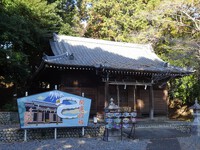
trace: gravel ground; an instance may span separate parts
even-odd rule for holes
[[[200,136],[192,136],[188,137],[184,137],[186,138],[181,137],[177,138],[180,144],[181,148],[181,150],[200,150]]]
[[[0,143],[0,150],[61,150],[65,149],[76,150],[133,150],[131,149],[138,150],[146,150],[146,147],[149,141],[150,140],[140,140],[142,141],[137,140],[133,140],[129,139],[130,140],[124,140],[110,141],[108,142],[103,140],[99,138],[64,138],[66,139],[61,139],[53,140],[55,139],[50,140],[34,141],[24,142],[4,143]]]
[[[136,139],[134,140],[130,139],[118,140],[111,140],[108,142],[104,141],[100,138],[62,138],[64,139],[59,139],[55,140],[53,139],[37,141],[20,142],[8,143],[0,143],[0,150],[61,150],[65,149],[76,150],[155,150],[163,150],[163,148],[167,148],[166,141],[169,139],[162,139],[163,147],[162,144],[161,144],[159,149],[152,148],[147,145],[150,144],[154,144],[151,140],[147,139],[141,140]],[[178,141],[180,145],[180,147],[174,147],[174,149],[179,150],[199,150],[200,148],[200,137],[198,136],[192,136],[188,137],[184,137],[174,138],[174,140]]]

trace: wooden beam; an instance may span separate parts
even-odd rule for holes
[[[147,85],[145,86],[152,86],[153,83],[149,82],[127,82],[123,81],[125,82],[121,81],[109,81],[109,84],[112,85],[132,85],[143,86]]]

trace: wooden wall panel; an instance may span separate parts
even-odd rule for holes
[[[95,113],[96,115],[97,109],[97,96],[98,98],[97,93],[97,88],[93,88],[83,87],[85,88],[81,88],[82,93],[84,93],[84,97],[90,98],[92,100],[91,103],[91,107],[90,114],[94,115]]]
[[[137,102],[138,108],[141,108],[141,113],[144,114],[148,114],[149,112],[149,90],[147,89],[145,90],[141,88],[139,89],[138,87],[139,93],[139,97],[137,98]]]
[[[167,108],[167,100],[168,96],[166,90],[154,90],[154,103],[155,101],[154,105],[155,113],[163,114],[167,114],[168,109]]]
[[[132,111],[134,108],[134,89],[135,89],[135,102],[136,104],[136,100],[137,98],[136,99],[137,94],[137,90],[136,92],[137,88],[136,90],[135,87],[136,86],[128,86],[128,106],[131,107]]]
[[[155,115],[160,114],[167,114],[168,109],[167,108],[167,96],[166,91],[161,89],[162,90],[154,90],[154,113]],[[138,103],[142,103],[139,105],[142,105],[141,109],[141,113],[144,114],[149,114],[149,92],[148,88],[147,90],[140,89],[139,95],[138,100],[137,98]]]
[[[103,86],[99,86],[98,88],[98,92],[97,97],[98,95],[97,102],[97,112],[103,113],[104,109],[105,94],[105,87]]]

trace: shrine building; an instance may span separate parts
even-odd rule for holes
[[[152,118],[156,115],[167,115],[168,111],[168,93],[166,83],[173,78],[178,78],[190,75],[192,71],[180,67],[172,66],[158,57],[150,44],[136,44],[110,41],[87,38],[67,36],[54,34],[52,40],[50,40],[50,44],[53,55],[51,56],[45,55],[34,76],[34,84],[32,88],[41,90],[37,92],[52,90],[57,85],[58,89],[70,93],[86,97],[92,99],[91,112],[90,110],[91,115],[99,114],[103,113],[104,109],[108,104],[111,98],[113,98],[115,103],[120,107],[136,111],[140,115],[148,115]]]

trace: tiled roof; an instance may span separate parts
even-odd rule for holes
[[[46,56],[43,58],[46,63],[52,64],[72,66],[99,67],[104,67],[110,69],[134,70],[139,71],[165,72],[183,73],[188,72],[182,68],[172,66],[165,62],[156,55],[151,45],[149,44],[136,44],[120,42],[107,41],[88,38],[76,37],[69,36],[59,35],[54,34],[54,39],[50,42],[51,48],[55,56]]]

